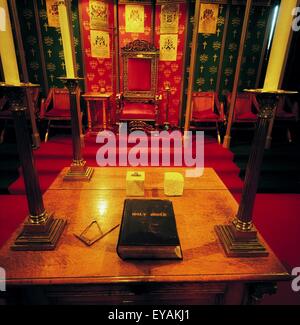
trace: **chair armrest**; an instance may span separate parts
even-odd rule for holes
[[[45,115],[48,110],[48,108],[53,98],[54,89],[52,88],[51,88],[48,95],[46,99],[42,99],[41,101],[40,118],[44,118]]]
[[[45,105],[45,101],[46,101],[43,97],[42,101],[41,99],[40,110],[39,116],[42,120],[45,116],[46,110]]]
[[[257,113],[259,112],[260,108],[259,104],[258,103],[255,95],[253,95],[252,100],[252,102],[255,108]]]
[[[224,103],[222,102],[220,102],[220,119],[223,121],[227,120],[226,119],[224,109]]]
[[[215,103],[217,110],[220,116],[221,116],[222,112],[221,114],[221,107],[220,102],[218,96],[218,95],[216,92],[214,95]]]

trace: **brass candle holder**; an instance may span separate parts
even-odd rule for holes
[[[249,159],[247,166],[242,196],[237,214],[231,224],[225,225],[219,225],[215,227],[216,232],[221,242],[227,256],[232,257],[248,257],[267,256],[268,252],[258,239],[257,232],[252,220],[255,200],[263,157],[267,134],[269,125],[273,115],[273,112],[278,102],[279,96],[293,94],[298,92],[280,90],[250,89],[245,89],[244,91],[256,94],[257,99],[260,106],[260,110],[258,114],[258,120],[255,132]]]
[[[62,219],[55,219],[53,213],[49,213],[45,210],[38,176],[35,166],[31,143],[27,127],[26,112],[27,108],[25,104],[26,91],[31,88],[40,86],[29,83],[22,83],[14,85],[4,83],[0,83],[0,92],[7,96],[10,104],[14,122],[18,151],[23,173],[29,212],[29,216],[25,222],[23,229],[12,246],[13,250],[33,251],[42,250],[54,250],[65,226],[66,221]]]
[[[78,180],[83,181],[90,181],[91,178],[94,171],[94,169],[86,165],[86,161],[83,159],[82,152],[81,140],[80,135],[80,126],[79,113],[77,108],[78,106],[78,99],[77,95],[79,94],[79,81],[83,79],[77,77],[73,78],[65,77],[58,78],[64,83],[68,90],[70,95],[70,107],[71,117],[72,137],[73,155],[73,159],[70,167],[63,179],[65,181],[74,181]]]

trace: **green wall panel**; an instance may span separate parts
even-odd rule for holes
[[[198,38],[197,59],[195,69],[195,74],[194,91],[214,91],[216,88],[217,76],[220,63],[220,56],[225,22],[226,10],[226,6],[220,4],[219,8],[219,12],[217,24],[217,30],[216,34],[203,34],[199,33]]]
[[[42,70],[41,60],[39,48],[37,31],[35,23],[33,0],[24,0],[23,6],[18,6],[18,13],[21,30],[22,35],[23,43],[27,64],[27,68],[30,82],[40,84],[42,91],[44,88],[44,80]]]
[[[49,88],[54,87],[63,87],[63,84],[58,79],[58,78],[66,75],[64,56],[60,28],[49,27],[46,8],[46,0],[37,0],[39,20],[41,28],[45,65],[46,65],[47,80]],[[35,21],[33,0],[24,0],[24,4],[18,6],[19,18],[22,30],[22,35],[25,51],[29,75],[31,82],[38,82],[43,90],[44,84],[38,40],[37,29]],[[78,0],[72,0],[72,18],[74,39],[78,76],[83,77],[81,44],[80,39],[79,15],[78,8]]]
[[[267,29],[268,20],[270,12],[270,7],[263,8],[259,7],[253,7],[251,11],[250,19],[248,28],[247,39],[245,44],[243,62],[241,69],[240,77],[239,82],[239,86],[238,90],[241,91],[246,88],[254,88],[256,85],[257,73],[259,66],[260,61],[262,53],[264,40]]]
[[[220,85],[220,96],[226,93],[232,91],[237,60],[240,40],[245,10],[245,6],[231,6],[228,21],[228,26],[226,38],[225,47],[224,57],[222,65],[222,71]]]
[[[198,34],[197,60],[195,63],[195,72],[194,91],[216,91],[217,81],[218,70],[221,69],[221,76],[219,90],[220,98],[228,92],[232,91],[242,28],[245,10],[244,5],[220,5],[218,22],[216,34]],[[241,70],[238,90],[241,91],[245,88],[255,87],[259,64],[262,53],[265,34],[267,31],[267,25],[271,7],[254,6],[251,11]],[[220,55],[225,22],[226,11],[229,6],[229,12],[227,32],[225,40],[225,48],[223,60],[224,61],[220,62]]]

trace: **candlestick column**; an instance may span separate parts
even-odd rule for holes
[[[27,126],[26,113],[27,108],[25,105],[26,89],[38,86],[36,85],[22,83],[18,86],[13,86],[5,84],[0,84],[0,96],[4,94],[8,97],[14,121],[18,151],[22,169],[24,180],[29,212],[29,216],[25,222],[22,230],[12,247],[13,250],[54,250],[66,224],[65,220],[54,218],[53,213],[49,213],[45,210],[37,171],[35,167],[31,144]]]
[[[72,138],[73,156],[73,160],[69,169],[67,173],[64,177],[64,181],[75,181],[73,180],[89,181],[91,178],[94,170],[90,167],[87,167],[86,162],[83,158],[82,153],[81,141],[80,136],[80,125],[78,109],[79,98],[80,92],[79,85],[79,81],[82,78],[68,78],[62,77],[58,79],[60,79],[66,86],[69,91],[70,97],[71,124],[72,130]]]
[[[237,214],[232,223],[228,225],[218,225],[215,228],[226,254],[231,257],[248,257],[267,256],[268,252],[259,240],[253,221],[253,211],[260,173],[263,157],[268,127],[273,115],[273,112],[277,104],[279,95],[291,94],[296,92],[284,91],[280,90],[269,92],[262,89],[246,90],[257,95],[257,99],[260,105],[260,110],[258,114],[258,121],[247,166],[242,196]]]

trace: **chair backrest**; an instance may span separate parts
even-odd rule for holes
[[[234,111],[235,118],[246,113],[250,113],[252,110],[253,99],[253,95],[251,94],[243,93],[239,93],[241,94],[237,94]],[[231,93],[229,93],[227,97],[227,103],[230,103],[231,99]],[[229,107],[226,108],[229,109]]]
[[[121,49],[121,53],[123,61],[123,96],[131,100],[138,99],[154,99],[156,94],[157,86],[157,79],[159,51],[150,43],[144,40],[136,40],[129,43]]]
[[[215,110],[215,96],[216,96],[215,92],[194,92],[192,96],[192,113],[191,115],[192,117],[205,112],[210,113],[214,112]]]
[[[54,88],[53,91],[53,109],[66,110],[70,110],[70,100],[69,91],[66,89]]]

